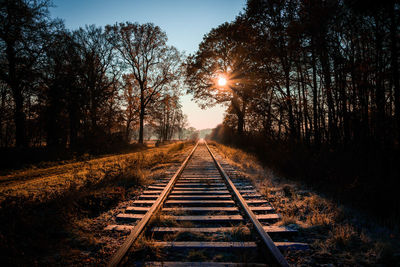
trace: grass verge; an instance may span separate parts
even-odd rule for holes
[[[166,168],[181,161],[194,144],[189,142],[168,145],[139,152],[93,160],[78,164],[72,167],[64,168],[59,165],[60,173],[56,175],[52,173],[48,174],[36,175],[24,180],[17,179],[0,185],[0,250],[3,251],[0,261],[7,266],[12,265],[48,265],[101,264],[113,250],[113,238],[105,239],[103,229],[115,216],[115,209],[121,202],[133,200],[147,184],[151,183],[153,178],[162,176]]]
[[[279,224],[286,225],[299,230],[299,238],[311,245],[311,251],[290,251],[286,256],[291,265],[315,265],[332,264],[342,266],[369,265],[399,266],[400,258],[400,235],[398,231],[387,228],[377,221],[356,209],[334,200],[309,188],[300,182],[294,182],[282,177],[277,177],[269,168],[262,166],[255,156],[238,149],[230,147],[214,142],[210,142],[212,148],[225,157],[230,164],[237,167],[240,171],[240,175],[252,181],[259,191],[268,198],[272,205],[283,216]]]

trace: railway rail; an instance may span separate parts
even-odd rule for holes
[[[117,224],[108,226],[107,230],[122,231],[131,231],[124,243],[113,256],[109,262],[108,266],[236,266],[289,266],[281,251],[288,249],[307,249],[307,244],[292,242],[287,242],[287,238],[297,232],[288,228],[274,225],[280,218],[268,201],[260,195],[249,181],[238,177],[228,176],[226,170],[231,174],[235,172],[232,167],[216,157],[205,141],[199,141],[173,176],[163,178],[148,187],[136,201],[122,213],[116,216]],[[142,248],[135,246],[138,242],[142,244]]]

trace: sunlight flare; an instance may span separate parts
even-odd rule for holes
[[[224,86],[228,83],[227,82],[226,78],[222,77],[219,77],[218,81],[218,85],[220,86]]]

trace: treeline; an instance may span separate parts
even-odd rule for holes
[[[364,199],[367,191],[370,197],[390,200],[393,187],[400,173],[396,163],[399,159],[400,120],[399,48],[400,5],[398,1],[327,0],[248,0],[245,10],[233,22],[225,23],[214,29],[205,36],[196,54],[189,56],[186,69],[187,82],[200,103],[204,105],[223,103],[228,106],[223,125],[215,130],[212,137],[224,142],[241,143],[258,151],[264,160],[271,161],[281,171],[291,176],[332,185],[343,192],[348,190]],[[222,75],[228,81],[226,86],[218,86],[218,79]],[[399,204],[389,206],[400,211]]]
[[[400,13],[397,1],[380,1],[332,0],[328,1],[314,0],[303,1],[275,0],[270,1],[248,0],[246,11],[231,23],[226,23],[211,31],[204,39],[197,53],[189,59],[187,68],[188,80],[194,93],[207,104],[211,102],[227,102],[229,106],[225,124],[236,129],[238,133],[257,131],[270,139],[281,139],[298,141],[317,145],[322,143],[332,145],[353,143],[394,145],[398,143],[400,122],[399,50],[399,23]],[[219,74],[227,75],[229,88],[222,88],[212,82]]]
[[[159,27],[152,24],[120,23],[103,28],[92,25],[72,31],[66,29],[62,21],[51,18],[48,10],[50,2],[46,0],[33,1],[27,0],[2,0],[0,4],[0,147],[14,147],[22,150],[31,147],[42,147],[78,150],[100,150],[106,147],[128,144],[135,136],[141,144],[146,136],[157,136],[161,141],[182,136],[187,120],[182,111],[180,101],[181,66],[182,56],[175,47],[166,45],[167,36]]]

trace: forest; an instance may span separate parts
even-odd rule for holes
[[[76,151],[93,153],[113,152],[131,143],[135,139],[142,144],[145,139],[157,138],[159,141],[179,139],[194,133],[194,129],[187,130],[187,119],[183,113],[179,97],[182,93],[178,90],[182,82],[182,54],[175,47],[167,45],[167,34],[152,23],[143,24],[129,22],[101,27],[91,25],[73,31],[67,29],[60,19],[52,19],[49,12],[50,1],[15,1],[15,0],[1,0],[0,47],[0,149],[2,154],[16,155],[13,160],[18,160],[24,154],[37,155],[48,154],[48,152]],[[54,153],[50,153],[48,157],[53,157]]]
[[[216,27],[205,36],[197,52],[189,57],[186,63],[186,82],[200,105],[226,104],[227,108],[223,124],[217,127],[209,138],[246,149],[257,154],[262,161],[284,175],[324,189],[338,199],[346,198],[352,203],[378,214],[387,223],[395,226],[400,214],[400,202],[392,200],[397,191],[395,185],[400,176],[399,161],[400,116],[399,45],[400,6],[398,1],[320,0],[295,1],[290,0],[249,0],[243,13],[239,14],[235,20]],[[223,86],[217,82],[222,76],[228,82]]]
[[[400,173],[400,0],[274,0],[166,1],[70,1],[58,10],[65,20],[55,17],[54,0],[0,0],[0,238],[1,262],[8,266],[104,266],[122,255],[118,263],[151,266],[158,259],[160,267],[170,260],[170,267],[179,262],[185,266],[251,264],[257,255],[256,263],[284,263],[278,266],[395,266],[400,262],[400,202],[397,198]],[[85,20],[74,14],[78,27],[71,29],[67,16],[79,9],[92,24],[79,27]],[[194,48],[187,53],[182,44],[192,37],[197,37]],[[210,112],[196,113],[194,102],[204,109],[217,107]],[[96,20],[88,14],[103,14],[108,20]],[[225,108],[225,114],[213,113],[221,107]],[[141,15],[156,22],[143,22]],[[204,125],[204,129],[196,129],[190,125]]]
[[[143,144],[146,139],[155,138],[160,141],[198,136],[194,128],[188,128],[187,117],[183,114],[180,98],[186,91],[203,109],[220,103],[227,107],[223,123],[210,134],[208,138],[240,147],[257,154],[262,161],[283,175],[323,188],[338,199],[347,199],[355,204],[380,213],[389,224],[397,220],[400,214],[400,202],[392,201],[400,171],[399,167],[400,111],[399,46],[400,5],[398,1],[323,0],[248,0],[244,9],[234,21],[223,23],[205,35],[197,51],[187,57],[176,48],[167,44],[167,35],[161,28],[151,23],[123,22],[103,27],[91,25],[71,31],[67,29],[61,19],[52,19],[49,13],[50,1],[3,0],[1,4],[0,43],[0,148],[3,159],[1,164],[8,167],[30,158],[58,158],[74,152],[102,153],[116,151],[129,146],[133,140]],[[227,81],[225,85],[217,84],[221,77]],[[386,203],[379,211],[373,207]]]

